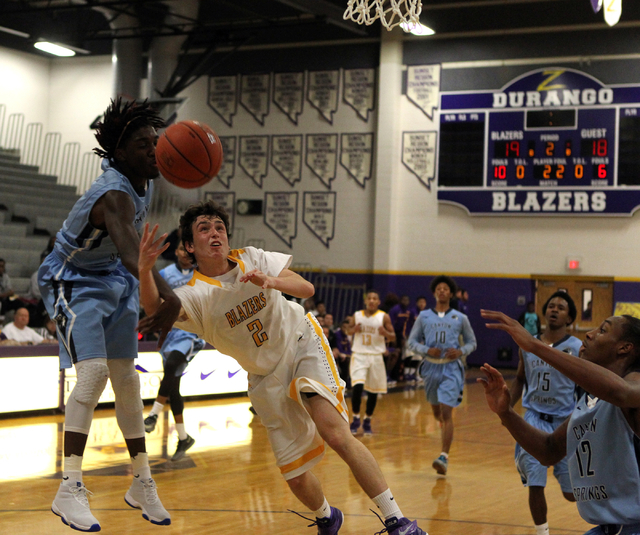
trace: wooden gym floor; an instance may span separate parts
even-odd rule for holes
[[[316,534],[307,522],[287,510],[307,513],[291,494],[274,463],[263,425],[250,413],[247,397],[186,403],[185,416],[188,431],[197,441],[184,459],[174,464],[167,460],[175,452],[176,440],[172,421],[166,412],[147,441],[152,468],[162,502],[172,515],[172,526],[154,526],[143,519],[139,510],[129,508],[122,499],[130,483],[130,466],[124,442],[115,422],[114,410],[97,410],[85,455],[85,484],[94,494],[90,499],[93,514],[100,521],[104,535],[177,535],[257,533],[291,535]],[[514,441],[487,407],[481,386],[473,382],[480,370],[470,369],[464,402],[454,413],[456,428],[447,477],[438,476],[430,465],[440,451],[440,431],[421,390],[402,386],[380,399],[373,422],[374,437],[360,437],[374,453],[405,516],[418,520],[420,526],[431,535],[526,535],[535,533],[528,508],[527,490],[522,487],[513,462]],[[73,534],[49,509],[59,483],[61,464],[63,415],[0,420],[0,533],[16,535]],[[314,471],[321,481],[330,503],[346,513],[341,535],[373,535],[383,527],[370,510],[374,506],[358,486],[344,463],[330,450]],[[580,519],[574,504],[566,502],[550,470],[547,496],[551,534],[583,534],[590,526]]]

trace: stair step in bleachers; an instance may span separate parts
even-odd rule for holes
[[[78,198],[75,186],[55,186],[49,183],[35,182],[28,183],[22,179],[14,179],[10,180],[4,179],[0,179],[0,198],[5,194],[19,194],[25,196],[46,196],[52,199],[71,199],[74,203]]]
[[[24,239],[27,235],[28,226],[26,224],[6,223],[0,223],[0,236],[8,237],[12,237]],[[0,210],[0,221],[2,221],[6,213],[6,212]]]
[[[21,166],[15,167],[0,164],[0,176],[10,176],[28,178],[39,178],[43,180],[53,180],[54,184],[57,179],[55,176],[51,175],[38,174],[38,167],[19,165]]]
[[[30,277],[10,277],[11,281],[12,288],[16,294],[21,295],[25,295],[30,285]]]
[[[44,230],[48,232],[50,236],[56,235],[58,231],[62,228],[62,224],[66,218],[62,219],[55,217],[41,216],[37,216],[35,220],[35,229]]]
[[[49,236],[8,236],[1,233],[0,231],[0,249],[38,250],[42,251],[46,248],[49,241]]]
[[[42,250],[21,250],[5,248],[0,248],[0,257],[6,260],[6,272],[11,277],[30,277],[33,272],[40,266],[40,254]]]
[[[56,202],[56,207],[46,206],[40,203],[27,204],[23,203],[15,203],[13,206],[13,215],[25,217],[31,222],[35,222],[36,218],[44,214],[48,217],[58,219],[60,226],[68,215],[73,203],[68,206],[58,207]]]
[[[35,215],[44,214],[55,216],[61,215],[64,219],[75,203],[75,199],[69,198],[57,198],[54,196],[48,195],[46,191],[42,191],[36,195],[0,192],[0,203],[5,206],[11,215],[24,215],[27,213],[31,213],[35,210]]]

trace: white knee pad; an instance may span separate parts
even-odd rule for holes
[[[77,381],[71,395],[75,401],[92,409],[96,407],[109,377],[109,369],[104,358],[97,358],[76,362]]]
[[[108,361],[110,372],[112,385],[116,398],[116,405],[121,405],[123,409],[130,413],[136,413],[143,410],[143,403],[141,397],[139,375],[135,368],[133,359],[114,359]]]

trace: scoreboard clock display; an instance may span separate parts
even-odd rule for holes
[[[498,91],[475,93],[442,93],[441,99],[438,159],[438,200],[463,206],[472,214],[497,214],[501,215],[584,214],[631,215],[640,202],[640,86],[608,87],[588,75],[574,69],[539,69],[525,74]]]

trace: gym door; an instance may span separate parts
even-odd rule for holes
[[[536,286],[536,311],[540,317],[543,331],[546,326],[542,308],[544,304],[553,293],[560,290],[566,291],[574,300],[577,310],[577,317],[569,330],[572,335],[583,340],[586,333],[601,324],[603,320],[612,315],[613,311],[613,278],[603,277],[593,277],[535,276]]]

